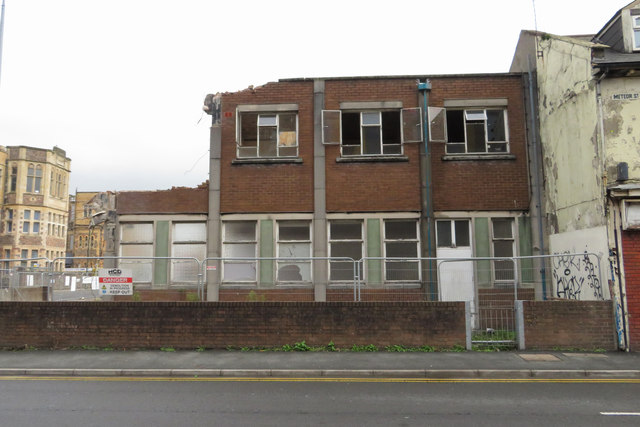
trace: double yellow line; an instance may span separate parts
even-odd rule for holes
[[[304,378],[290,377],[132,377],[116,376],[112,377],[104,376],[0,376],[0,381],[92,381],[115,382],[300,382],[351,383],[617,383],[640,384],[640,379],[634,379],[614,378],[610,379],[598,378],[553,379],[537,378],[504,379],[482,378],[455,379],[439,378],[357,378],[321,377]]]

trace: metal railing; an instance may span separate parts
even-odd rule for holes
[[[443,258],[403,258],[367,257],[357,260],[346,257],[218,257],[201,260],[194,257],[99,257],[0,259],[0,289],[23,289],[37,287],[47,287],[47,300],[55,300],[53,293],[71,289],[94,290],[98,267],[107,263],[133,269],[134,287],[139,290],[194,289],[198,300],[205,300],[208,281],[222,291],[235,290],[238,297],[251,298],[250,292],[267,295],[274,300],[300,299],[304,292],[308,300],[314,300],[313,290],[321,278],[326,287],[327,300],[342,300],[346,297],[345,290],[350,289],[352,301],[417,300],[437,301],[446,300],[479,301],[479,293],[490,294],[486,289],[492,289],[494,294],[510,295],[509,300],[558,298],[565,299],[608,299],[610,294],[602,273],[600,256],[594,253],[585,252],[542,256]],[[84,261],[85,268],[63,270],[60,266],[69,261]],[[85,291],[89,299],[98,296]]]

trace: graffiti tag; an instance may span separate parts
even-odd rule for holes
[[[553,258],[553,268],[552,273],[556,291],[557,298],[580,300],[584,294],[592,293],[593,298],[597,300],[604,300],[603,290],[599,276],[596,272],[596,267],[590,258],[589,254],[579,255],[570,255],[566,253]]]

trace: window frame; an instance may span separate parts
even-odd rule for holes
[[[276,256],[278,259],[276,263],[276,283],[293,284],[307,284],[313,282],[313,265],[312,261],[313,251],[313,242],[312,237],[313,235],[312,220],[290,220],[284,219],[282,220],[276,220]],[[308,245],[308,260],[281,261],[281,258],[288,258],[282,255],[282,245],[286,244],[301,244]],[[281,228],[284,222],[293,225],[306,225],[308,232],[308,238],[303,240],[298,240],[294,239],[288,240],[283,240],[281,236]],[[301,264],[308,265],[309,278],[305,278],[301,273],[301,280],[282,280],[280,277],[280,269],[290,265],[297,266]]]
[[[172,221],[171,226],[171,256],[176,258],[174,251],[176,246],[186,247],[187,246],[202,246],[202,251],[199,255],[198,259],[206,259],[206,248],[207,230],[205,221]],[[190,273],[188,272],[180,272],[180,277],[176,277],[176,264],[186,261],[176,260],[172,260],[171,264],[170,279],[171,283],[190,283],[188,284],[197,283],[197,278],[199,271],[198,265],[187,261],[191,265],[195,265],[196,269]],[[177,239],[176,227],[183,224],[200,224],[204,226],[204,232],[201,239]],[[192,278],[195,280],[188,280],[188,278]],[[187,276],[187,279],[182,278]]]
[[[419,220],[415,218],[395,218],[391,219],[384,219],[382,223],[382,235],[383,255],[385,259],[384,266],[384,279],[385,283],[416,283],[422,281],[422,273],[420,255],[421,253]],[[406,243],[408,242],[416,244],[416,260],[408,261],[389,259],[387,244],[397,243],[399,242]],[[395,222],[411,222],[415,224],[415,238],[403,239],[391,238],[387,237],[387,229],[386,224]],[[389,268],[392,264],[409,263],[417,265],[417,279],[388,279]],[[410,258],[403,258],[409,260]]]
[[[447,107],[443,109],[433,107],[432,111],[436,114],[433,119],[430,118],[429,123],[430,129],[438,125],[436,119],[439,115],[444,121],[444,138],[446,155],[503,155],[510,154],[510,142],[509,133],[508,110],[507,106],[499,106],[487,106]],[[498,111],[502,113],[502,118],[504,137],[504,141],[489,141],[489,112]],[[484,133],[484,151],[469,151],[469,125],[478,124],[482,122]],[[450,112],[462,112],[462,133],[465,141],[450,141],[450,135],[449,124]],[[490,150],[490,145],[499,146],[505,146],[502,151]],[[463,151],[450,151],[453,146],[462,147]],[[433,141],[438,141],[441,139],[430,139]],[[443,110],[445,115],[440,116]]]
[[[640,15],[631,15],[632,38],[633,51],[640,51]]]
[[[436,248],[446,248],[453,249],[461,247],[466,248],[472,246],[472,238],[471,219],[467,218],[442,218],[440,219],[436,219],[435,229],[436,239]],[[449,222],[449,229],[451,241],[451,245],[441,245],[439,228],[437,224]],[[458,244],[458,235],[456,225],[457,223],[461,223],[466,221],[467,229],[467,233],[468,245],[462,245]]]
[[[242,160],[261,159],[294,159],[299,158],[299,116],[297,110],[274,110],[276,111],[263,110],[256,111],[250,110],[238,109],[236,112],[236,159]],[[241,149],[255,148],[252,146],[243,146],[243,137],[242,133],[243,125],[243,116],[256,115],[256,135],[255,156],[250,156],[241,154]],[[276,154],[272,156],[260,155],[260,127],[275,127],[276,141]],[[281,142],[282,131],[280,129],[281,123],[281,116],[292,115],[295,117],[295,140],[294,144],[284,146]],[[274,115],[276,119],[274,125],[260,124],[261,117],[268,117]],[[295,147],[295,154],[281,154],[281,150],[290,149]]]
[[[328,252],[329,258],[334,257],[333,252],[333,244],[347,243],[360,242],[360,259],[365,258],[366,248],[365,244],[366,238],[365,221],[362,219],[336,219],[328,221],[327,232]],[[336,239],[332,237],[331,229],[333,224],[358,224],[360,229],[360,239],[354,239],[350,238],[346,239]],[[352,282],[355,278],[355,274],[350,278],[344,278],[332,279],[332,266],[337,263],[348,264],[352,265],[351,261],[331,261],[331,258],[328,263],[328,282],[334,284]],[[363,270],[361,280],[365,280],[366,273]],[[353,259],[357,262],[359,259]]]
[[[127,221],[119,224],[119,248],[118,252],[120,257],[129,256],[136,258],[132,255],[124,255],[122,251],[126,248],[137,247],[144,247],[151,250],[151,257],[153,257],[155,248],[154,238],[155,236],[155,223],[152,221]],[[133,277],[134,283],[149,285],[153,283],[154,275],[153,260],[142,259],[149,257],[146,255],[141,255],[139,260],[119,259],[119,266],[131,269]],[[124,226],[131,225],[151,225],[151,235],[149,240],[143,240],[139,239],[133,240],[124,240]],[[83,247],[88,248],[90,243],[88,236],[84,236],[84,243]],[[149,277],[150,280],[139,280],[140,271]],[[56,227],[54,224],[54,234],[56,231]],[[141,278],[146,279],[146,277]]]
[[[496,254],[496,242],[511,242],[511,248],[512,256],[507,258],[509,258],[517,256],[517,248],[516,241],[517,239],[515,225],[515,218],[511,217],[492,217],[490,221],[491,235],[491,251],[492,257],[503,257]],[[506,261],[493,260],[491,269],[494,283],[498,286],[506,286],[513,285],[516,279],[515,274],[516,272],[514,262],[504,260]],[[495,224],[496,221],[509,221],[510,229],[510,237],[496,237],[495,233],[496,229]],[[511,273],[509,273],[512,277],[508,279],[498,278],[499,274],[498,273],[497,263],[508,263],[511,267]]]
[[[222,245],[221,280],[221,284],[257,284],[260,272],[259,273],[260,264],[258,261],[258,256],[259,246],[258,242],[259,230],[259,221],[255,220],[229,220],[222,222]],[[226,278],[227,264],[241,264],[254,265],[254,269],[255,275],[253,280],[230,280]],[[254,233],[253,239],[247,240],[228,240],[228,225],[232,223],[244,223],[253,223]],[[254,259],[240,260],[234,260],[232,256],[228,262],[226,259],[226,248],[238,244],[252,244],[254,247]]]
[[[322,132],[322,142],[326,145],[339,145],[341,157],[349,158],[360,157],[373,157],[400,156],[404,155],[404,144],[422,142],[424,138],[421,107],[412,107],[410,108],[345,108],[338,110],[322,110],[321,120]],[[343,113],[359,114],[359,128],[360,140],[359,144],[351,144],[345,146],[347,147],[359,147],[359,153],[353,154],[345,153],[343,139]],[[400,142],[385,144],[384,135],[384,120],[382,116],[384,112],[398,112],[399,121],[398,126],[400,134]],[[379,143],[380,153],[364,153],[364,149],[365,145],[364,140],[365,134],[364,129],[375,126],[379,127]],[[378,113],[378,124],[365,123],[364,114]],[[418,135],[419,139],[411,139],[408,135],[407,129],[413,125],[419,127]],[[385,146],[390,147],[398,146],[400,152],[396,153],[390,152],[385,153]],[[410,112],[417,113],[417,121],[413,122],[408,121]]]

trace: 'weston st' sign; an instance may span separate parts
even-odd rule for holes
[[[124,270],[117,268],[111,269],[99,269],[99,287],[101,295],[133,295],[133,284],[132,275],[130,270]]]

